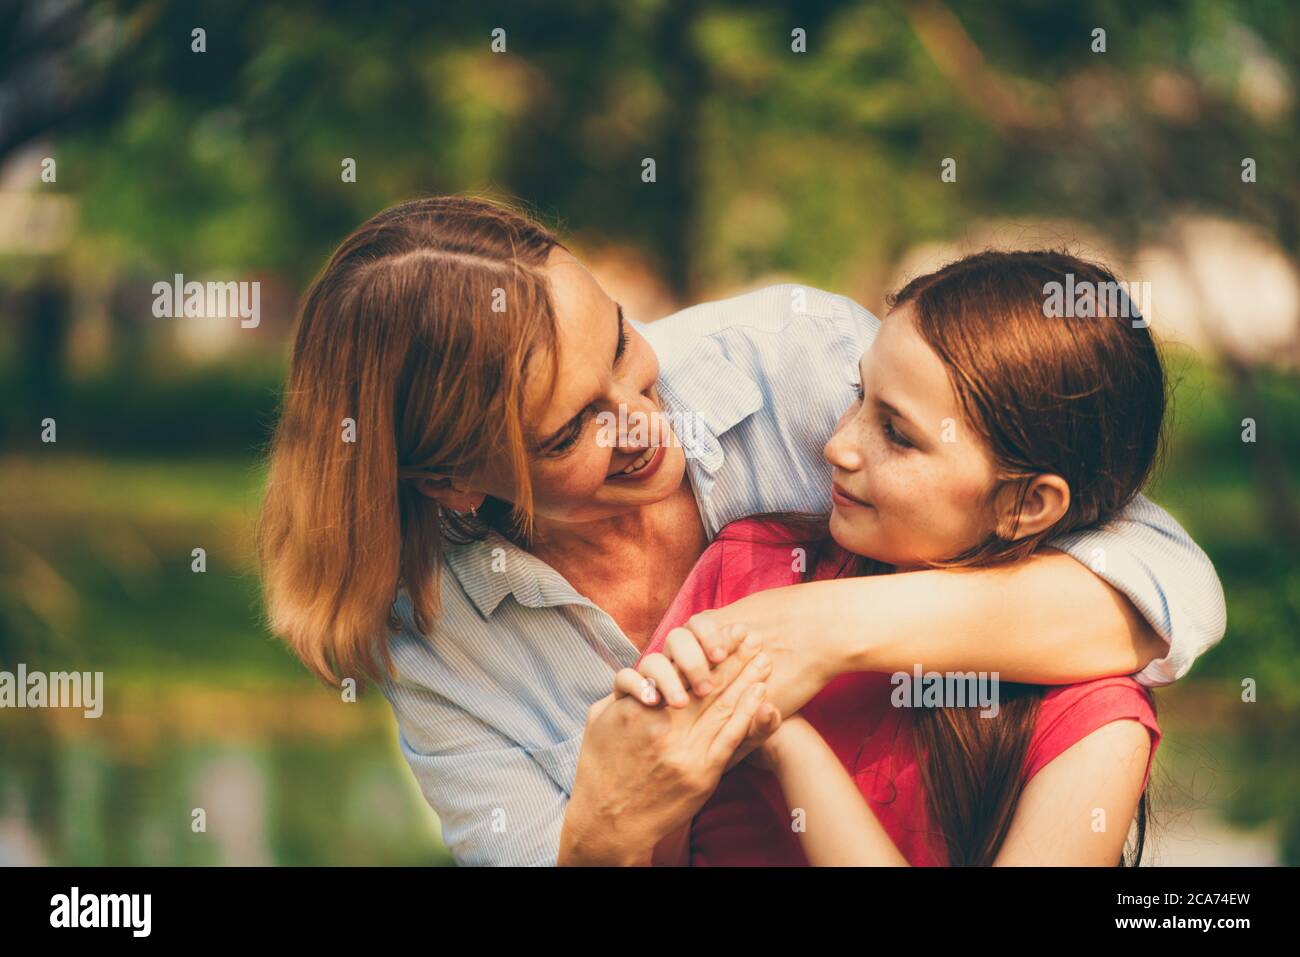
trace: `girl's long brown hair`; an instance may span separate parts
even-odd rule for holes
[[[1159,455],[1166,402],[1166,382],[1156,343],[1115,277],[1104,268],[1061,252],[980,252],[913,280],[890,299],[894,309],[910,305],[919,333],[943,362],[968,422],[988,442],[999,471],[994,496],[1012,492],[1018,513],[1031,476],[1047,473],[1064,477],[1071,490],[1069,509],[1053,527],[1017,540],[1005,529],[943,565],[950,567],[1013,562],[1033,552],[1048,538],[1106,523],[1140,492]],[[1044,688],[1002,683],[998,716],[984,719],[976,708],[916,708],[913,732],[931,816],[950,865],[991,865],[1007,834],[1023,786],[1022,775]],[[1132,864],[1140,859],[1146,830],[1147,800],[1141,795]],[[1070,287],[1080,296],[1070,312],[1046,308],[1054,293]]]
[[[558,240],[526,216],[494,202],[443,196],[404,203],[377,214],[345,239],[305,295],[273,447],[258,534],[264,595],[270,626],[317,676],[336,686],[344,678],[378,677],[392,669],[388,648],[398,591],[407,590],[416,627],[428,633],[438,615],[440,557],[444,540],[467,540],[487,534],[483,519],[440,508],[416,488],[423,477],[466,477],[487,460],[506,462],[514,479],[513,508],[493,513],[495,520],[526,529],[531,510],[524,408],[525,371],[534,355],[543,356],[554,379],[556,328],[550,292],[542,268]]]
[[[1072,494],[1069,509],[1053,527],[1020,539],[997,534],[935,567],[963,567],[1013,562],[1028,556],[1050,537],[1105,524],[1141,490],[1159,455],[1166,402],[1165,376],[1154,340],[1136,311],[1114,307],[1127,299],[1106,294],[1118,280],[1105,269],[1061,252],[981,252],[910,282],[888,301],[893,309],[911,305],[919,333],[944,363],[969,424],[989,443],[1000,474],[987,506],[1009,489],[1019,510],[1029,477],[1050,472],[1067,479]],[[998,716],[984,719],[976,707],[916,708],[912,729],[937,848],[952,866],[991,865],[1005,840],[1023,787],[1022,775],[1044,687],[1000,682]],[[825,516],[779,512],[764,517],[785,523],[794,543],[808,547],[807,579],[834,550]],[[1048,284],[1065,281],[1072,274],[1074,288],[1101,292],[1074,318],[1050,316],[1045,308]],[[841,557],[840,576],[886,573],[893,569],[862,556]],[[1145,792],[1138,806],[1136,839],[1128,864],[1140,862],[1149,811]]]

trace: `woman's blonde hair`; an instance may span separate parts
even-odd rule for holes
[[[361,226],[343,242],[305,296],[270,458],[268,483],[257,534],[269,627],[324,681],[337,686],[345,677],[379,677],[392,671],[387,639],[399,624],[393,605],[401,588],[409,594],[415,627],[430,633],[439,611],[439,571],[443,542],[482,538],[489,526],[479,518],[443,509],[416,488],[423,477],[467,478],[489,461],[504,464],[514,482],[513,506],[498,510],[516,531],[530,529],[532,501],[528,469],[529,434],[524,421],[525,375],[533,356],[541,357],[554,380],[556,328],[548,281],[541,269],[558,241],[549,231],[512,209],[479,199],[439,196],[388,208]]]

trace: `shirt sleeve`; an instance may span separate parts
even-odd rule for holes
[[[427,689],[408,683],[390,683],[385,690],[398,722],[400,747],[425,797],[440,821],[443,842],[460,866],[555,866],[561,834],[582,734],[554,746],[532,749],[518,746],[496,730]],[[421,729],[436,727],[444,747],[431,748]]]
[[[1024,764],[1023,779],[1026,783],[1045,766],[1072,746],[1106,725],[1119,720],[1136,720],[1147,729],[1151,738],[1151,747],[1143,783],[1145,789],[1161,734],[1150,692],[1129,677],[1118,677],[1053,688],[1044,696]]]
[[[1113,520],[1102,528],[1070,534],[1051,540],[1050,544],[1074,557],[1128,597],[1168,645],[1167,655],[1148,664],[1135,678],[1149,687],[1169,684],[1186,674],[1197,657],[1222,639],[1226,628],[1226,610],[1222,586],[1209,558],[1169,514],[1140,494]]]
[[[651,324],[645,334],[660,361],[660,386],[666,400],[689,413],[703,437],[682,437],[706,528],[712,535],[729,523],[749,515],[784,511],[817,513],[830,511],[830,467],[823,458],[823,446],[852,398],[860,378],[858,360],[874,339],[880,323],[869,311],[846,297],[802,285],[785,284],[766,287],[724,300],[696,305]]]

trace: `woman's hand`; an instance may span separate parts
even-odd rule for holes
[[[723,661],[743,641],[750,651],[761,651],[761,642],[756,635],[748,636],[743,626],[735,625],[717,632],[710,630],[703,640],[686,627],[674,628],[666,637],[663,651],[648,655],[640,661],[635,669],[622,669],[616,677],[614,693],[632,696],[648,707],[666,703],[668,707],[682,708],[690,704],[692,691],[698,698],[715,691],[716,681],[711,662]],[[780,724],[780,712],[766,700],[756,712],[749,733],[728,763],[727,770],[739,763],[776,731]]]
[[[740,632],[760,641],[773,664],[767,698],[779,715],[793,715],[837,675],[854,670],[849,654],[850,644],[838,637],[844,624],[809,600],[811,585],[805,584],[754,593],[721,608],[693,615],[682,630],[697,638],[703,647],[710,648],[726,641],[728,635]],[[817,613],[828,619],[823,627],[818,621]],[[654,675],[657,683],[666,680],[657,671]],[[865,624],[856,629],[865,632]]]
[[[764,681],[771,672],[771,660],[752,643],[742,645],[711,671],[712,690],[701,697],[690,697],[685,707],[648,707],[641,702],[648,686],[645,677],[630,669],[620,672],[615,693],[595,703],[589,710],[571,796],[562,831],[558,864],[649,864],[655,844],[690,821],[715,788],[739,747],[746,741],[766,692]]]

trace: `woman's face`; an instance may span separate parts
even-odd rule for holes
[[[546,265],[558,327],[558,373],[551,394],[544,393],[543,357],[529,370],[524,423],[531,431],[531,474],[535,518],[541,522],[578,523],[612,517],[666,498],[682,484],[686,456],[662,412],[655,386],[659,371],[657,358],[647,342],[623,319],[621,307],[607,295],[585,266],[564,249],[555,248]],[[481,482],[482,490],[509,501],[510,485],[499,475]],[[611,419],[626,422],[625,430],[604,426]]]
[[[967,425],[943,363],[916,330],[910,306],[902,306],[887,315],[872,347],[861,358],[862,395],[844,413],[823,452],[833,468],[833,509],[829,528],[836,542],[849,551],[904,568],[950,558],[984,541],[993,530],[991,495],[995,486],[995,465],[985,440]]]

